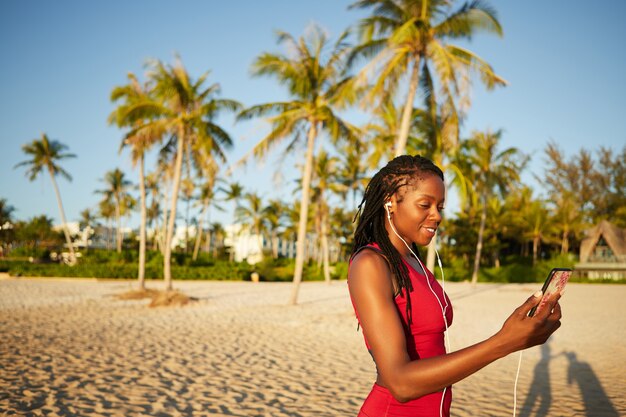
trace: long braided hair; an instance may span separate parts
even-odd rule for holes
[[[390,241],[385,225],[386,219],[385,203],[403,186],[414,186],[416,182],[420,181],[430,175],[434,175],[444,180],[443,172],[430,160],[418,155],[403,155],[395,158],[373,176],[366,188],[362,201],[359,205],[355,218],[357,225],[354,238],[353,256],[365,246],[376,243],[388,261],[395,280],[396,289],[401,295],[403,291],[407,296],[407,302],[406,309],[409,326],[412,322],[411,309],[411,299],[408,295],[413,289],[409,276],[408,269],[404,263],[400,254]],[[412,242],[412,250],[418,255],[417,246]],[[396,196],[400,200],[402,196]]]

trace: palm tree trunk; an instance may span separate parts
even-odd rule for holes
[[[566,228],[563,232],[562,236],[561,249],[561,254],[567,254],[569,251],[569,240],[568,238],[569,232]]]
[[[483,206],[481,212],[481,218],[478,235],[478,239],[477,243],[473,269],[471,282],[472,286],[476,286],[480,264],[480,261],[483,243],[483,239],[486,220],[486,213],[487,209],[486,204],[486,199],[483,195],[482,202]]]
[[[165,190],[170,187],[164,187],[164,192],[162,193],[163,199],[163,221],[161,226],[161,230],[159,234],[159,239],[158,241],[160,248],[161,253],[164,257],[165,253],[165,246],[166,242],[165,242],[167,234],[168,218],[168,209],[167,211],[168,197],[167,193]],[[167,185],[169,186],[169,181],[167,181]]]
[[[536,236],[533,239],[533,267],[536,266],[538,255],[540,241],[540,237]]]
[[[184,138],[184,133],[183,128],[179,128],[177,144],[177,153],[176,157],[173,183],[171,201],[171,206],[168,220],[168,224],[164,250],[164,276],[165,286],[167,291],[172,290],[171,261],[172,245],[176,216],[177,202],[179,190],[182,171],[183,154],[184,150],[183,144]]]
[[[70,254],[70,260],[69,260],[72,265],[76,263],[76,258],[72,242],[70,236],[69,232],[62,202],[59,190],[55,180],[54,173],[49,168],[49,174],[50,174],[57,201],[58,206],[60,213],[64,235],[66,240]]]
[[[298,293],[302,277],[304,262],[305,251],[306,229],[308,216],[309,196],[312,173],[315,142],[317,134],[317,126],[315,121],[311,121],[307,139],[307,148],[305,160],[305,164],[302,182],[302,191],[298,230],[297,236],[295,269],[294,274],[292,291],[289,304],[293,305],[297,304]]]
[[[420,61],[419,57],[416,57],[412,70],[408,92],[402,115],[400,127],[396,143],[395,156],[401,155],[405,153],[407,141],[411,124],[411,120],[413,112],[414,101],[419,81],[419,67]]]
[[[203,226],[204,214],[206,210],[207,204],[208,206],[208,201],[204,200],[201,211],[196,229],[196,236],[193,253],[192,260],[197,260],[198,255],[200,247]]]
[[[139,256],[138,279],[138,284],[140,289],[145,289],[145,274],[146,252],[146,222],[147,218],[146,195],[145,183],[144,162],[144,156],[142,152],[139,160],[140,176],[140,203],[141,207],[140,218],[140,233]]]
[[[329,266],[329,250],[328,239],[327,216],[324,215],[322,218],[321,227],[321,245],[323,265],[323,270],[324,274],[325,282],[330,285],[331,283],[330,273]]]
[[[277,259],[279,254],[279,250],[278,245],[279,244],[278,237],[275,231],[273,231],[271,236],[272,252],[273,259]]]
[[[116,233],[116,251],[120,254],[122,249],[121,226],[121,215],[120,202],[118,197],[116,195],[115,204],[115,212],[117,228]]]

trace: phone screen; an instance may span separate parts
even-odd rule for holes
[[[531,317],[538,311],[542,309],[550,295],[563,290],[568,281],[572,271],[571,269],[563,268],[553,268],[549,274],[542,288],[543,295],[540,303],[529,312],[528,316]]]

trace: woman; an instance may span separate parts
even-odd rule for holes
[[[561,312],[556,293],[549,301],[549,306],[531,318],[526,315],[540,300],[541,292],[534,294],[506,320],[501,330],[487,340],[452,353],[445,353],[444,332],[452,322],[452,310],[449,299],[430,271],[426,269],[417,254],[417,246],[427,246],[434,236],[441,221],[445,197],[444,177],[442,171],[428,159],[418,156],[400,156],[391,161],[370,180],[359,208],[355,241],[348,277],[350,294],[356,314],[363,331],[366,345],[375,362],[377,370],[376,382],[360,410],[359,416],[375,417],[384,416],[449,416],[452,393],[450,386],[477,371],[488,364],[513,352],[543,343],[560,325]]]

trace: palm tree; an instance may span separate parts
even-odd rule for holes
[[[122,235],[121,220],[123,213],[129,204],[129,198],[130,196],[128,192],[132,184],[125,176],[125,174],[119,168],[106,172],[103,181],[105,182],[106,188],[95,192],[104,195],[104,200],[112,203],[115,209],[116,229],[116,249],[118,253],[121,253],[123,236]]]
[[[61,160],[76,157],[76,155],[64,152],[68,147],[57,140],[49,140],[47,135],[42,133],[40,140],[34,139],[31,143],[23,145],[22,149],[25,154],[31,157],[31,159],[18,163],[15,167],[24,166],[28,167],[26,173],[30,181],[34,181],[45,168],[50,175],[55,193],[60,214],[65,238],[70,253],[69,264],[74,264],[76,260],[73,244],[71,240],[60,194],[55,178],[56,175],[61,175],[71,182],[71,176],[57,163]]]
[[[342,137],[351,137],[355,129],[337,115],[335,110],[355,99],[350,77],[345,76],[344,60],[349,48],[344,44],[345,34],[340,37],[331,50],[327,51],[327,37],[319,27],[313,26],[308,34],[296,40],[292,35],[284,32],[278,32],[278,44],[285,43],[288,51],[287,55],[263,53],[254,61],[253,74],[271,76],[277,79],[279,83],[286,85],[293,101],[267,103],[253,106],[240,113],[239,118],[244,119],[268,115],[272,125],[271,132],[253,148],[252,153],[256,158],[263,158],[270,149],[286,138],[291,138],[286,149],[291,150],[299,141],[301,132],[306,131],[306,147],[304,168],[302,178],[302,190],[298,228],[295,271],[293,281],[294,285],[289,303],[296,304],[304,263],[306,232],[310,193],[310,189],[316,140],[321,131],[327,131],[334,141]]]
[[[327,284],[331,283],[330,274],[328,236],[330,227],[330,210],[327,199],[327,191],[337,191],[341,186],[338,177],[338,169],[339,159],[328,155],[325,151],[320,151],[315,158],[312,189],[313,193],[312,200],[316,206],[315,215],[315,222],[317,226],[321,256],[323,267],[324,277]]]
[[[0,201],[0,258],[5,255],[4,248],[5,250],[5,245],[8,246],[12,239],[12,229],[14,228],[13,221],[12,213],[16,210],[14,207],[8,204],[6,199],[2,198]]]
[[[502,133],[501,131],[493,132],[475,132],[466,144],[468,151],[467,157],[469,165],[473,166],[474,185],[478,198],[481,214],[472,277],[472,285],[476,284],[479,270],[489,199],[496,190],[504,197],[512,185],[519,181],[521,171],[524,167],[528,159],[518,149],[511,147],[499,152],[498,147]]]
[[[264,208],[261,197],[255,193],[248,193],[243,196],[247,204],[239,206],[235,213],[235,217],[237,221],[244,224],[247,229],[253,232],[256,236],[261,258],[263,257],[263,234],[265,231],[264,214]]]
[[[351,60],[360,56],[374,59],[362,72],[365,76],[372,66],[380,66],[380,71],[368,97],[386,97],[393,94],[404,77],[408,74],[408,89],[403,108],[395,149],[396,156],[405,153],[405,148],[410,129],[414,103],[421,74],[432,66],[439,79],[439,83],[446,96],[453,97],[458,95],[466,71],[471,70],[478,72],[481,80],[489,89],[505,83],[485,61],[467,49],[447,43],[451,39],[469,39],[480,31],[502,35],[502,29],[493,9],[484,2],[477,1],[466,3],[454,12],[450,10],[451,0],[360,0],[353,4],[351,8],[373,9],[373,15],[360,21],[359,28],[361,43],[354,49]]]
[[[265,227],[269,234],[272,252],[272,257],[277,260],[278,256],[278,236],[283,224],[283,219],[285,210],[285,206],[280,200],[270,200],[267,206],[263,209],[263,213],[265,221]]]
[[[115,87],[111,94],[111,102],[123,101],[109,117],[109,124],[115,124],[121,128],[127,127],[131,130],[125,135],[120,147],[120,151],[126,146],[131,147],[131,156],[133,165],[139,167],[140,211],[140,234],[138,277],[139,289],[145,289],[146,230],[147,217],[146,188],[144,161],[146,151],[161,139],[161,135],[151,135],[150,132],[142,129],[145,122],[149,121],[154,117],[149,113],[143,114],[134,111],[135,107],[151,100],[149,86],[141,85],[134,74],[128,73],[129,84]]]
[[[112,227],[111,223],[113,218],[115,218],[115,205],[111,198],[105,198],[99,202],[98,207],[99,214],[106,222],[106,249],[109,250],[111,249],[111,243],[112,235],[111,233]]]
[[[532,258],[534,267],[537,262],[540,248],[542,241],[550,241],[550,237],[554,231],[554,224],[551,218],[549,210],[545,206],[544,202],[539,200],[534,200],[529,204],[524,206],[522,211],[520,220],[524,231],[523,236],[531,241],[533,253]]]
[[[85,240],[85,249],[88,250],[89,248],[90,236],[92,236],[94,232],[92,225],[95,225],[96,221],[96,216],[91,209],[87,208],[80,212],[79,229],[84,233],[82,233]]]
[[[199,199],[201,203],[201,211],[199,215],[199,219],[197,223],[195,241],[192,259],[196,261],[199,251],[202,237],[204,216],[209,211],[209,206],[213,203],[215,196],[215,184],[217,167],[208,167],[202,176],[205,180],[201,186]]]
[[[218,249],[223,248],[224,244],[225,231],[221,223],[217,222],[212,223],[210,228],[211,234],[215,242],[213,249],[213,258],[217,258],[218,254]],[[210,244],[210,239],[211,238],[207,237],[207,243]]]
[[[217,191],[224,193],[223,201],[234,201],[234,206],[233,213],[236,213],[240,205],[240,201],[244,194],[244,190],[242,185],[237,182],[227,183],[227,187],[219,187]],[[230,249],[229,256],[229,261],[232,262],[234,261],[235,249],[235,235],[233,235],[233,240],[232,245]]]
[[[339,194],[346,207],[350,207],[356,210],[357,202],[357,194],[365,189],[368,180],[366,173],[368,167],[366,162],[363,157],[366,152],[367,144],[358,140],[353,142],[348,141],[342,146],[338,148],[339,159],[336,178],[339,183],[335,184],[334,191]],[[351,198],[351,205],[347,206],[348,194]]]
[[[395,145],[398,136],[400,119],[397,108],[391,99],[386,99],[380,106],[376,106],[373,110],[374,120],[366,124],[363,129],[368,135],[368,143],[370,150],[367,162],[369,168],[375,169],[382,165],[381,162],[386,162],[392,159],[395,154]]]
[[[164,250],[164,276],[166,290],[172,290],[171,261],[172,243],[176,221],[177,205],[180,188],[184,155],[187,148],[203,148],[209,154],[221,161],[225,161],[224,149],[232,146],[232,138],[214,120],[221,111],[238,111],[241,105],[235,101],[215,98],[219,91],[219,85],[215,84],[203,87],[209,73],[204,74],[194,81],[178,58],[173,66],[166,65],[159,61],[150,62],[151,71],[148,75],[151,83],[154,99],[137,107],[134,111],[152,114],[155,119],[144,124],[141,129],[156,137],[167,133],[171,135],[171,143],[175,150],[173,161],[173,184],[171,194],[171,205],[168,216]]]

